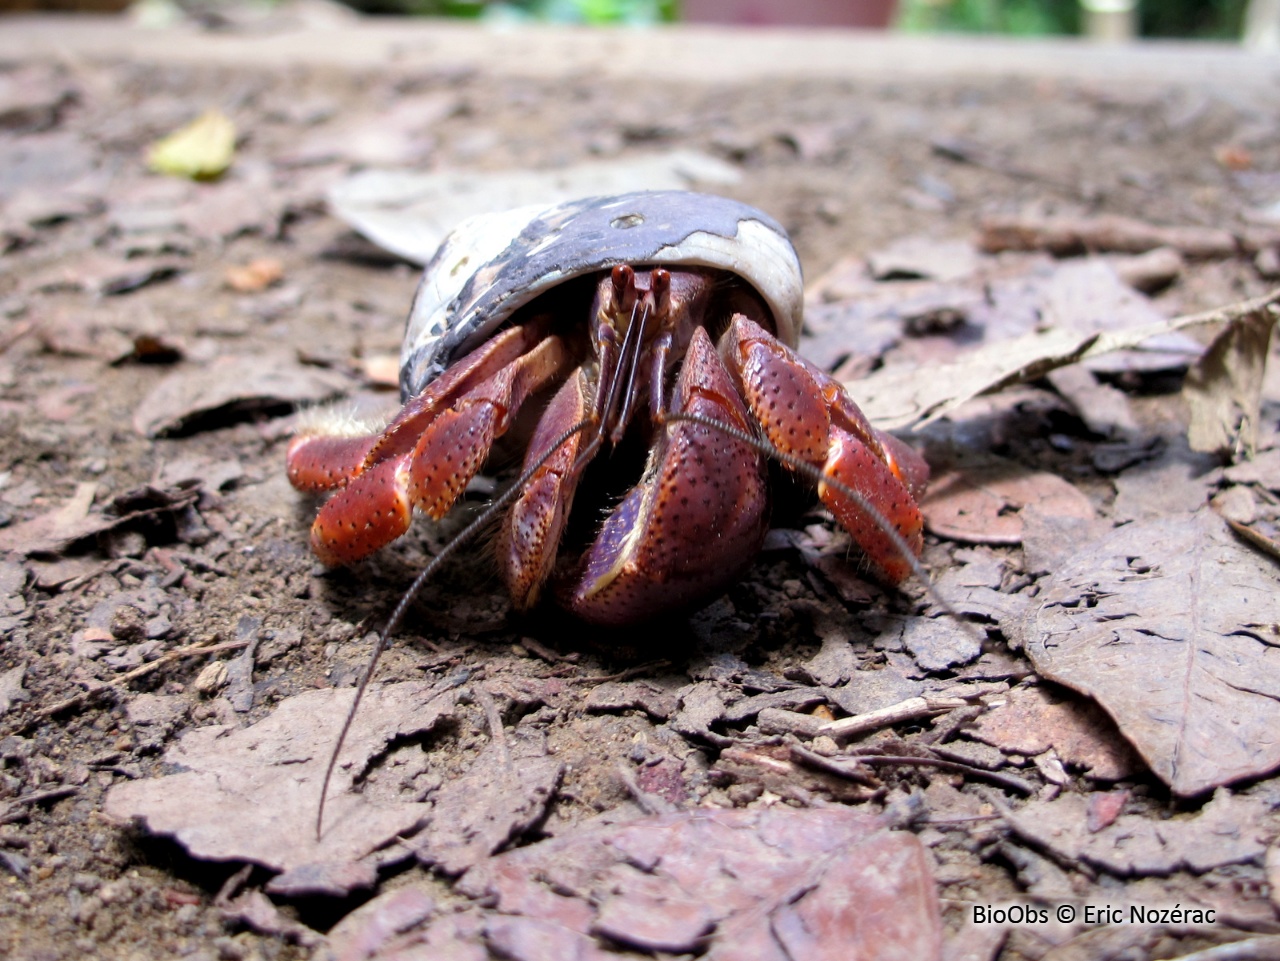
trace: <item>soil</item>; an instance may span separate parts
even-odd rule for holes
[[[34,60],[7,64],[0,78],[27,76],[50,96],[46,113],[4,114],[0,187],[8,198],[0,279],[0,524],[9,529],[57,510],[89,482],[96,511],[129,491],[153,513],[43,551],[8,553],[0,673],[23,667],[20,698],[0,717],[0,942],[7,958],[293,958],[313,953],[294,933],[264,933],[225,913],[219,890],[241,865],[191,859],[178,843],[105,816],[104,796],[115,783],[165,774],[164,752],[185,732],[208,723],[252,724],[290,694],[354,684],[372,648],[372,632],[458,521],[424,529],[350,570],[326,571],[308,554],[306,529],[315,503],[293,492],[283,476],[284,447],[296,425],[288,403],[248,402],[161,438],[144,437],[132,424],[161,380],[224,355],[289,354],[348,377],[350,392],[387,407],[395,394],[374,384],[367,361],[395,354],[418,271],[364,242],[324,210],[323,188],[351,168],[340,157],[285,160],[322,125],[375,112],[405,96],[439,93],[451,103],[420,146],[419,165],[441,170],[535,168],[682,148],[699,149],[737,165],[742,181],[722,190],[771,212],[791,232],[809,277],[905,237],[968,238],[989,213],[1120,214],[1159,224],[1244,229],[1280,188],[1280,122],[1272,99],[1172,84],[1109,88],[1075,80],[820,80],[680,84],[587,77],[533,79],[419,69],[260,68]],[[577,693],[551,705],[499,698],[507,723],[537,724],[566,771],[545,820],[514,844],[524,844],[635,803],[616,768],[662,757],[677,807],[760,804],[761,791],[713,774],[726,737],[679,733],[645,710],[583,711],[582,700],[602,678],[643,678],[669,690],[711,677],[725,655],[776,678],[804,678],[832,632],[867,639],[878,620],[924,609],[923,589],[850,591],[785,544],[758,557],[740,583],[697,615],[615,636],[573,624],[556,612],[512,613],[486,549],[468,551],[426,587],[378,670],[383,681],[434,678],[463,667],[508,692],[561,678]],[[145,171],[145,147],[211,105],[228,112],[242,135],[235,165],[223,182],[252,188],[224,237],[175,215],[180,182]],[[931,837],[943,899],[1000,903],[1025,891],[1029,863],[990,825]],[[1067,476],[1106,517],[1116,492],[1094,463],[1096,438],[1068,413],[1032,414],[1000,453],[1018,464]],[[1268,289],[1251,256],[1190,262],[1156,302],[1168,315],[1218,306]],[[259,636],[250,710],[235,711],[200,657],[178,658],[118,689],[102,683],[184,645],[231,641]],[[1263,867],[1258,859],[1198,874],[1176,873],[1162,892],[1176,902],[1181,883],[1232,894],[1237,928],[1276,929]],[[487,739],[482,698],[428,740],[443,771],[458,772]],[[1122,384],[1154,424],[1185,418],[1168,379],[1134,377]],[[359,899],[277,899],[283,914],[323,933]],[[1146,773],[1124,779],[1154,818],[1197,809]],[[283,283],[245,294],[227,286],[227,269],[267,258],[280,261]],[[1054,867],[1032,853],[1042,870],[1064,870],[1080,896],[1105,899],[1127,882],[1100,871]],[[1206,942],[1204,936],[1162,932],[1124,956],[1167,957]],[[1007,594],[1035,590],[1018,547],[998,547]],[[795,532],[831,523],[805,506],[780,506],[776,523]],[[941,578],[962,546],[931,536],[924,561]],[[986,645],[1016,665],[1004,678],[1031,673],[994,623]],[[160,723],[141,714],[136,699],[150,692],[177,706]],[[46,217],[20,218],[17,198],[60,197]],[[927,772],[884,776],[896,797],[928,783]],[[1047,946],[1012,938],[1000,957],[1040,957]],[[171,506],[177,478],[197,490],[194,506]],[[438,874],[436,896],[447,905],[465,900]],[[885,662],[874,645],[857,650],[864,668]],[[1020,774],[1040,789],[1048,783],[1023,757]],[[400,867],[383,882],[393,886],[424,871]],[[89,695],[49,715],[39,713],[84,691]],[[121,271],[142,271],[145,283],[117,281]],[[963,791],[990,790],[959,777]]]

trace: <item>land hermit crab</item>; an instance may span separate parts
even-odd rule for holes
[[[446,238],[426,269],[408,319],[401,360],[402,409],[383,430],[351,436],[319,429],[296,436],[286,455],[290,480],[299,490],[336,492],[320,509],[311,531],[311,547],[326,564],[353,563],[407,532],[414,509],[442,518],[488,459],[496,440],[537,408],[520,483],[498,537],[497,556],[515,608],[528,609],[545,593],[588,622],[616,626],[687,607],[720,591],[741,574],[762,545],[770,515],[766,450],[781,451],[793,469],[807,463],[823,502],[866,554],[872,569],[885,582],[900,583],[923,546],[918,498],[929,469],[910,446],[872,427],[838,382],[794,352],[801,322],[802,280],[798,257],[782,226],[760,211],[729,198],[667,190],[592,198],[471,218]],[[605,520],[581,501],[605,497]],[[632,487],[604,479],[630,467]]]

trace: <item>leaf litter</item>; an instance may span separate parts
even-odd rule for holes
[[[1151,768],[1177,795],[1194,796],[1213,788],[1266,774],[1280,767],[1280,743],[1274,734],[1280,721],[1280,581],[1274,562],[1243,547],[1214,513],[1204,509],[1193,515],[1134,522],[1080,548],[1052,575],[1025,632],[1024,646],[1039,673],[1091,696],[1105,708]],[[1138,684],[1144,695],[1132,696]]]
[[[92,118],[76,112],[81,90],[117,89],[80,73],[21,100],[6,168],[1,242],[26,272],[1,290],[4,413],[17,423],[13,455],[0,467],[0,853],[45,926],[103,948],[144,922],[155,957],[187,954],[195,941],[228,956],[320,948],[321,930],[354,902],[349,892],[388,888],[328,932],[339,957],[703,954],[713,957],[937,957],[945,920],[951,950],[999,951],[999,938],[968,942],[958,906],[1028,893],[1235,900],[1230,923],[1273,924],[1261,854],[1277,835],[1267,733],[1269,562],[1224,540],[1207,500],[1275,538],[1275,364],[1266,365],[1277,295],[1263,293],[1251,271],[1275,243],[1255,230],[1076,216],[1034,234],[1041,215],[1020,215],[1032,249],[991,255],[953,230],[991,207],[1016,208],[999,177],[1031,183],[1050,167],[990,162],[961,170],[944,152],[911,182],[817,208],[805,190],[863,189],[823,166],[844,162],[896,124],[800,121],[788,101],[759,129],[684,90],[653,119],[619,119],[556,88],[516,97],[480,77],[368,83],[383,113],[345,121],[346,96],[295,90],[257,77],[235,112],[252,125],[216,184],[160,180],[142,173],[138,149],[190,114],[182,98]],[[343,575],[321,574],[304,552],[304,506],[279,481],[281,418],[297,406],[351,390],[351,380],[332,371],[383,369],[412,275],[343,259],[337,223],[319,214],[324,187],[371,158],[431,157],[435,195],[547,188],[551,180],[503,170],[504,137],[486,139],[476,116],[516,129],[532,118],[519,166],[555,171],[566,158],[610,157],[627,138],[666,137],[678,151],[714,146],[749,163],[661,154],[645,170],[733,187],[783,217],[813,263],[862,250],[812,291],[806,345],[882,422],[921,429],[937,477],[926,560],[957,619],[912,589],[894,598],[859,577],[846,541],[817,515],[779,516],[789,526],[744,584],[677,629],[675,659],[637,668],[602,661],[557,624],[516,625],[484,576],[443,585],[418,607],[423,648],[409,647],[343,755],[319,842],[310,825],[317,776],[353,676],[343,642],[421,562],[413,545]],[[124,856],[122,827],[172,837],[194,858],[263,865],[215,897],[208,883],[177,875],[143,850]],[[420,258],[455,215],[408,193],[357,225]],[[1208,556],[1231,581],[1190,602],[1154,574]],[[1108,686],[1097,664],[1139,634],[1144,645],[1178,645]],[[840,204],[950,211],[856,232]],[[1216,342],[1187,379],[1194,440],[1167,388],[1201,353],[1183,334],[1216,328]],[[1173,685],[1158,671],[1203,654],[1193,698],[1159,702]],[[1180,121],[1174,106],[1104,104],[1142,123]],[[546,105],[578,119],[548,150]],[[421,704],[462,666],[486,674]],[[1049,638],[1080,638],[1083,663],[1067,664]],[[93,179],[105,149],[114,184]]]

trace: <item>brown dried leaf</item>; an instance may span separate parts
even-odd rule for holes
[[[866,415],[880,428],[893,429],[912,425],[921,426],[942,417],[973,398],[1041,377],[1057,368],[1117,351],[1133,349],[1153,338],[1205,324],[1226,322],[1280,302],[1280,290],[1262,297],[1215,310],[1125,330],[1081,332],[1077,330],[1053,329],[1033,332],[1014,339],[984,345],[951,364],[933,365],[925,377],[919,370],[888,367],[847,385]]]
[[[1262,391],[1270,345],[1280,309],[1273,303],[1236,318],[1223,329],[1188,374],[1182,391],[1192,413],[1188,438],[1193,451],[1224,452],[1252,457],[1257,446]]]
[[[172,257],[149,257],[127,258],[93,250],[74,258],[68,258],[29,280],[29,288],[35,292],[47,292],[62,289],[82,290],[102,296],[128,293],[153,283],[173,278],[187,269],[187,263]]]
[[[1018,544],[1023,536],[1022,510],[1033,507],[1041,516],[1058,516],[1090,520],[1095,515],[1089,498],[1058,476],[1040,471],[1030,471],[1011,461],[985,454],[981,459],[968,460],[935,476],[920,506],[929,529],[938,535],[972,543],[995,544]]]
[[[27,701],[30,695],[22,686],[25,675],[26,665],[21,663],[8,671],[0,672],[0,715],[6,713],[15,703]]]
[[[258,293],[273,285],[280,283],[284,277],[284,268],[282,262],[275,258],[258,258],[244,265],[227,267],[224,273],[224,284],[236,293]]]
[[[547,756],[544,742],[517,743],[509,748],[505,742],[492,741],[464,776],[451,781],[433,795],[430,824],[411,844],[420,860],[452,875],[460,874],[507,844],[545,816],[546,808],[560,782],[564,769],[563,762]]]
[[[1191,514],[1201,509],[1209,500],[1221,477],[1221,471],[1214,457],[1189,453],[1180,443],[1165,450],[1158,458],[1135,464],[1125,469],[1115,480],[1116,495],[1111,514],[1116,522],[1167,517],[1174,514]]]
[[[393,740],[427,731],[454,710],[455,694],[418,681],[370,688],[352,726],[330,784],[323,836],[317,841],[313,816],[330,746],[354,693],[352,689],[315,691],[287,698],[266,719],[238,731],[219,725],[191,730],[164,757],[181,772],[117,785],[107,795],[105,809],[113,818],[141,819],[152,833],[172,835],[197,858],[251,861],[279,871],[324,864],[340,865],[361,859],[396,836],[412,831],[431,806],[402,798],[395,788],[367,784],[361,794],[352,792],[352,783]]]
[[[1053,748],[1063,762],[1085,769],[1092,777],[1102,780],[1119,780],[1143,769],[1141,763],[1113,723],[1094,703],[1061,694],[1039,685],[1014,687],[1002,702],[977,719],[966,731],[979,740],[997,747],[1004,752],[1035,756]]]
[[[1050,579],[1035,615],[1029,621],[1024,645],[1038,673],[1097,699],[1153,770],[1179,795],[1191,796],[1240,779],[1262,775],[1280,767],[1280,744],[1273,734],[1280,722],[1280,591],[1274,565],[1241,546],[1210,511],[1194,515],[1135,522],[1081,549]]]
[[[430,895],[423,888],[410,886],[388,892],[375,898],[344,917],[327,935],[332,961],[354,961],[430,959],[434,961],[487,961],[491,956],[483,946],[481,913],[477,911],[439,913]]]
[[[903,644],[923,671],[941,671],[957,665],[967,664],[977,658],[981,652],[981,642],[977,636],[951,617],[935,618],[913,617],[908,619],[903,631]]]
[[[238,356],[218,357],[206,367],[195,370],[184,368],[177,369],[155,386],[135,411],[133,425],[140,434],[152,437],[199,429],[201,422],[215,416],[224,420],[245,416],[249,413],[318,402],[332,398],[351,385],[340,373],[302,365],[288,355]]]
[[[628,947],[698,953],[711,961],[813,959],[938,959],[941,953],[941,929],[937,897],[924,849],[913,835],[885,830],[880,820],[840,807],[798,810],[779,807],[736,811],[706,809],[581,830],[492,858],[465,875],[459,885],[469,896],[491,898],[503,916],[489,923],[488,942],[507,957],[611,957],[591,936],[600,933]]]
[[[1221,788],[1195,818],[1162,820],[1141,814],[1123,814],[1102,830],[1089,830],[1089,800],[1080,794],[1065,794],[1052,801],[1032,801],[1008,817],[1020,836],[1032,840],[1067,861],[1083,861],[1120,876],[1165,875],[1184,868],[1200,873],[1218,866],[1252,860],[1264,855],[1268,804],[1263,799],[1235,796]]]
[[[96,482],[80,482],[72,497],[62,506],[30,520],[0,530],[0,551],[15,551],[23,554],[40,553],[58,553],[75,541],[103,530],[109,525],[102,522],[100,515],[89,516],[97,489]]]
[[[946,281],[956,281],[974,274],[978,266],[977,252],[971,243],[965,240],[940,240],[930,235],[903,238],[892,243],[887,247],[871,254],[868,259],[871,273],[878,280],[924,278]]]

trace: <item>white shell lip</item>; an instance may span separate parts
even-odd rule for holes
[[[774,316],[779,339],[793,347],[797,342],[802,318],[803,278],[798,256],[784,229],[766,214],[746,204],[714,195],[680,191],[644,191],[613,196],[588,198],[547,206],[530,206],[468,218],[447,236],[424,271],[408,318],[401,356],[401,392],[405,399],[419,393],[456,357],[483,341],[521,307],[559,283],[621,264],[705,266],[736,273],[762,296]]]

